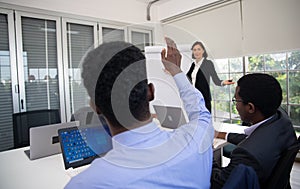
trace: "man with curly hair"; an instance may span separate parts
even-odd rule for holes
[[[104,156],[93,161],[91,165],[84,171],[71,179],[65,188],[183,188],[209,188],[212,163],[212,150],[213,130],[210,113],[205,107],[204,99],[200,92],[192,86],[186,76],[180,69],[181,56],[174,42],[167,38],[168,51],[162,51],[162,61],[167,71],[173,76],[178,88],[190,121],[173,131],[162,130],[152,119],[149,107],[149,102],[154,99],[154,85],[147,82],[146,62],[145,57],[139,49],[130,43],[118,42],[104,43],[87,54],[82,63],[82,78],[91,100],[91,104],[95,104],[96,112],[104,116],[109,126],[112,137],[113,149]]]

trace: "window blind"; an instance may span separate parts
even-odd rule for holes
[[[23,60],[25,88],[26,102],[27,111],[33,110],[46,109],[60,109],[58,79],[57,62],[56,25],[55,21],[40,19],[25,17],[21,17],[22,25],[22,33],[23,55]]]
[[[140,32],[136,31],[132,31],[131,34],[132,44],[136,45],[139,48],[144,52],[145,48],[145,46],[150,46],[151,44],[150,40],[150,36],[149,33]]]
[[[71,109],[71,113],[73,113],[80,108],[85,106],[89,106],[89,98],[87,93],[81,81],[81,77],[80,62],[82,58],[88,50],[94,46],[94,30],[93,26],[73,23],[67,23],[67,41],[68,55],[69,77],[69,83],[70,95],[71,99],[70,101]]]
[[[0,151],[2,151],[13,147],[13,134],[12,119],[13,109],[11,89],[11,74],[9,46],[8,27],[8,19],[6,14],[0,14],[0,107],[1,105],[0,112]]]
[[[102,27],[102,34],[103,42],[120,41],[125,41],[124,32],[124,30],[112,28],[106,27]]]
[[[167,23],[163,24],[163,34],[172,38],[179,44],[188,44],[192,45],[196,41],[202,41],[204,44],[210,58],[215,59],[234,57],[242,56],[242,28],[240,6],[240,2],[231,2],[228,4],[220,5],[211,9],[202,11],[177,20]]]
[[[297,49],[298,51],[300,48],[300,26],[299,22],[300,14],[299,8],[300,8],[300,0],[263,0],[265,1],[257,0],[253,0],[249,1],[242,1],[243,5],[243,9],[244,45],[244,55],[251,55],[267,53],[272,53],[283,52]]]

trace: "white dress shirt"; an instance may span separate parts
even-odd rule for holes
[[[272,118],[272,116],[262,121],[250,126],[251,127],[249,127],[245,129],[244,130],[245,134],[248,136],[250,136],[254,131],[256,129],[265,122]]]
[[[244,134],[248,136],[247,137],[251,135],[254,131],[256,129],[265,122],[272,118],[272,116],[262,121],[250,126],[251,127],[249,127],[245,129],[244,130]],[[226,142],[229,134],[230,133],[226,133],[225,138]]]
[[[200,70],[200,66],[201,66],[204,59],[203,57],[199,62],[196,62],[196,59],[194,62],[195,66],[191,75],[192,82],[193,86],[195,86],[196,78],[199,68]]]

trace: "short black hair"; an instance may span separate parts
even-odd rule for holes
[[[192,46],[191,50],[193,50],[193,49],[196,45],[200,45],[204,51],[203,56],[205,58],[205,60],[208,56],[207,52],[202,42],[198,41],[194,42],[194,44]],[[195,59],[193,52],[192,54],[192,58]]]
[[[83,82],[90,96],[94,101],[96,106],[100,109],[103,114],[109,121],[115,125],[125,127],[130,127],[134,122],[147,120],[146,119],[150,117],[149,104],[147,97],[148,86],[145,57],[140,49],[129,43],[119,41],[117,42],[113,42],[105,43],[101,45],[87,54],[82,63],[82,74]]]
[[[271,116],[271,115],[275,114],[280,105],[282,101],[282,90],[280,85],[278,81],[272,76],[267,74],[261,73],[255,73],[251,74],[248,74],[240,78],[237,83],[240,89],[238,94],[242,99],[244,103],[246,103],[250,102],[254,104],[256,108],[258,108],[261,112],[266,118]]]

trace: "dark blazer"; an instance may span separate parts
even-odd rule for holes
[[[296,135],[291,122],[289,118],[285,112],[279,109],[276,114],[272,118],[261,125],[249,136],[242,134],[235,134],[233,133],[229,134],[227,139],[229,143],[237,144],[237,148],[232,151],[230,163],[227,167],[222,168],[214,162],[211,179],[211,188],[221,188],[224,184],[228,178],[232,170],[239,164],[244,164],[251,167],[255,170],[259,180],[261,188],[265,188],[265,185],[272,171],[279,159],[283,151],[284,151],[297,142]]]
[[[244,164],[240,164],[234,168],[231,173],[228,179],[222,188],[223,189],[260,189],[259,183],[256,172],[255,171],[252,167],[248,166],[245,166]]]
[[[202,63],[196,76],[195,87],[196,88],[201,92],[204,98],[206,104],[208,103],[210,104],[211,99],[210,86],[209,88],[210,83],[210,79],[211,77],[215,85],[220,86],[221,86],[222,80],[220,80],[216,72],[214,65],[211,60],[208,60],[205,58]],[[195,67],[195,63],[193,62],[188,72],[187,71],[187,76],[192,82],[191,75]]]

